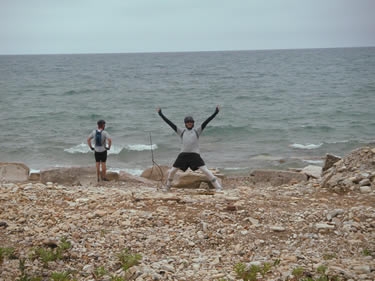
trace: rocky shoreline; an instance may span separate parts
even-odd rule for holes
[[[375,280],[375,149],[370,146],[356,150],[342,159],[338,159],[317,178],[312,176],[297,180],[293,177],[285,184],[283,173],[272,173],[279,176],[264,180],[266,173],[259,172],[240,177],[222,177],[224,193],[215,193],[203,185],[193,188],[174,188],[168,193],[161,192],[161,182],[152,179],[129,177],[102,183],[80,180],[80,184],[65,184],[54,182],[43,182],[39,179],[19,181],[2,180],[0,187],[0,249],[14,249],[11,255],[3,254],[0,260],[0,281],[19,280],[23,277],[39,277],[43,280],[51,280],[51,274],[58,272],[67,272],[72,280],[240,280],[235,267],[240,264],[262,268],[266,264],[275,264],[263,278],[259,272],[256,280],[297,280],[296,269],[301,269],[301,276],[319,278],[319,269],[324,267],[328,276],[335,276],[341,280]],[[40,258],[35,258],[36,248],[56,249],[63,239],[69,242],[70,248],[63,255],[61,259],[45,262]],[[142,257],[139,263],[126,270],[119,263],[119,254],[125,251]],[[23,271],[20,270],[20,260],[23,264]],[[99,277],[99,269],[104,269]]]

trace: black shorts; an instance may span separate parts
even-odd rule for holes
[[[190,166],[190,169],[194,171],[198,169],[200,167],[205,165],[204,161],[198,153],[191,153],[183,152],[178,155],[178,156],[173,165],[173,167],[181,169],[182,171],[186,171]]]
[[[107,159],[107,150],[103,152],[96,152],[95,150],[95,158],[96,162],[101,162],[105,163]]]

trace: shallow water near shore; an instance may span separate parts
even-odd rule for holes
[[[113,138],[113,147],[109,152],[108,165],[111,170],[124,170],[136,174],[153,165],[153,160],[160,165],[171,165],[178,154],[180,145],[178,138],[156,113],[156,108],[161,107],[165,115],[179,126],[183,126],[184,115],[193,115],[198,125],[214,112],[216,104],[221,106],[221,111],[201,135],[201,154],[209,168],[218,168],[228,174],[239,174],[255,168],[277,168],[302,167],[310,164],[321,165],[326,152],[343,156],[352,150],[375,141],[375,48],[347,48],[340,49],[283,50],[267,51],[173,53],[11,56],[0,56],[0,117],[2,121],[0,139],[2,146],[0,153],[0,162],[23,162],[35,170],[53,166],[94,165],[93,153],[86,146],[86,139],[91,130],[95,128],[97,120],[103,118],[107,123],[107,130]]]

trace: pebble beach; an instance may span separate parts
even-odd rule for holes
[[[208,280],[243,280],[235,269],[240,263],[247,268],[254,266],[261,268],[266,264],[271,264],[271,268],[263,277],[259,272],[256,280],[296,280],[296,269],[301,269],[303,277],[320,278],[319,269],[324,268],[327,276],[338,278],[333,280],[375,280],[375,195],[373,187],[374,171],[367,168],[366,175],[370,182],[370,189],[362,192],[358,188],[340,193],[322,187],[322,180],[312,178],[305,182],[273,186],[265,184],[253,184],[250,178],[245,176],[227,177],[223,179],[224,193],[215,193],[205,189],[182,189],[172,188],[171,192],[165,193],[161,191],[160,183],[150,184],[133,181],[121,182],[112,181],[84,186],[64,185],[51,182],[44,183],[31,181],[19,183],[2,182],[0,186],[0,246],[2,250],[13,248],[12,255],[3,255],[0,261],[0,281],[19,280],[26,275],[30,280],[51,280],[52,273],[65,272],[69,278],[63,280]],[[35,256],[36,248],[57,249],[62,241],[68,241],[70,246],[59,260],[44,262]],[[125,271],[118,258],[124,251],[141,259]],[[365,174],[364,168],[357,161],[358,168],[355,172]],[[367,149],[365,154],[374,157],[375,152]],[[20,271],[20,260],[24,261],[24,269]],[[354,173],[353,167],[347,167],[349,173]]]

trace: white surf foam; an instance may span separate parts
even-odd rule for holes
[[[321,165],[325,162],[322,160],[304,160],[302,161],[310,164],[312,164]]]
[[[83,143],[80,144],[67,149],[64,149],[64,151],[72,154],[77,154],[82,153],[82,154],[86,153],[91,152],[91,151],[87,144]],[[109,149],[108,154],[119,154],[123,148],[124,147],[112,145],[110,151]]]
[[[136,176],[140,176],[142,174],[143,170],[139,169],[120,169],[114,168],[110,168],[107,170],[112,172],[119,173],[122,171],[123,171],[132,175]]]
[[[153,149],[154,150],[158,148],[159,147],[155,144],[151,145],[137,144],[131,144],[133,145],[128,145],[127,144],[126,149],[133,151],[142,151],[149,150]]]
[[[64,149],[64,151],[72,154],[79,153],[86,153],[90,151],[90,150],[87,144],[82,143],[80,144],[75,146],[67,149]]]
[[[316,149],[322,146],[323,144],[324,143],[316,144],[301,144],[293,143],[295,144],[291,144],[290,147],[298,149],[308,149],[306,150]]]

